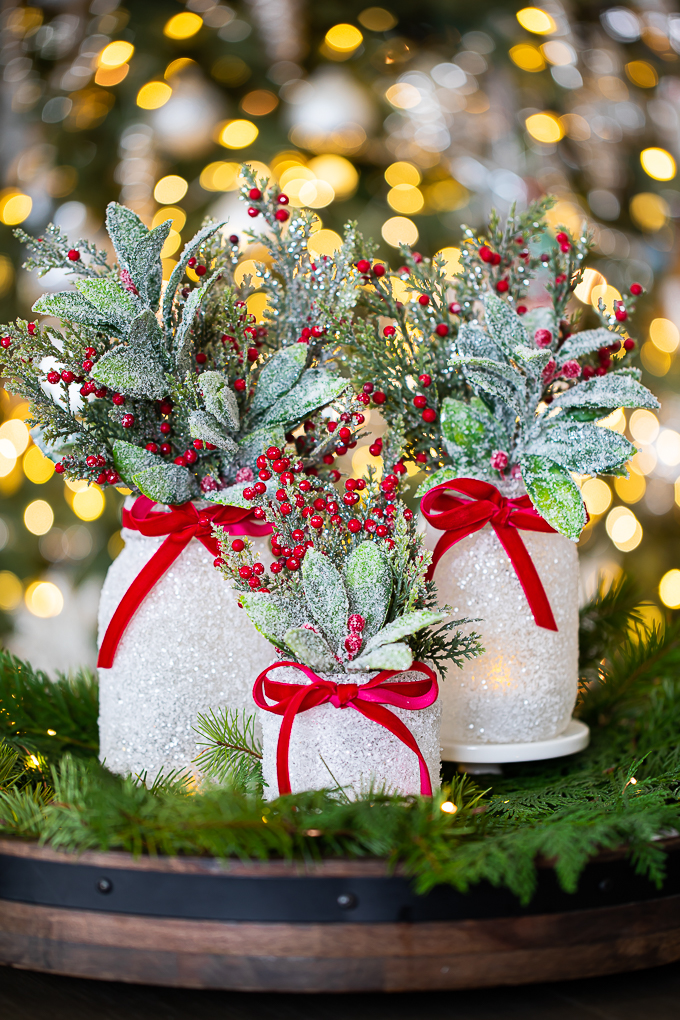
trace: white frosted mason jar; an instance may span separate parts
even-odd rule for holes
[[[570,721],[577,695],[578,669],[578,616],[579,570],[577,546],[563,535],[518,531],[533,561],[549,601],[558,630],[552,631],[537,625],[512,563],[490,524],[445,551],[434,572],[440,603],[452,606],[451,619],[467,617],[479,620],[463,629],[480,633],[485,653],[465,663],[461,670],[451,663],[439,689],[442,706],[442,755],[445,760],[459,760],[454,744],[488,744],[529,743],[551,739],[563,733]],[[443,532],[426,523],[425,543],[433,551]]]
[[[271,645],[255,630],[244,611],[238,608],[236,595],[213,564],[214,556],[194,537],[144,599],[119,642],[112,668],[99,669],[100,697],[100,759],[113,771],[120,774],[147,772],[151,780],[159,771],[185,768],[196,774],[197,766],[191,763],[199,753],[193,728],[198,714],[225,707],[253,714],[252,687],[255,679],[271,660]],[[110,567],[102,589],[99,608],[99,644],[124,593],[162,543],[165,537],[147,537],[125,528],[121,532],[126,545]],[[266,565],[271,561],[267,538],[251,538],[254,550]]]
[[[419,761],[416,753],[383,726],[350,707],[339,708],[327,703],[299,713],[294,719],[289,747],[288,766],[292,793],[340,787],[349,797],[358,797],[373,788],[404,795],[421,794]],[[422,709],[410,710],[389,705],[385,706],[411,731],[427,765],[433,792],[440,787],[440,740],[441,705],[439,697],[434,703]],[[263,770],[266,799],[272,800],[279,796],[277,773],[277,750],[282,717],[258,708],[263,735]],[[312,683],[300,670],[290,666],[271,667],[270,679],[280,683],[304,685]],[[320,678],[339,684],[364,685],[378,673],[317,673]],[[422,672],[410,670],[391,678],[389,682],[421,681],[426,678]]]

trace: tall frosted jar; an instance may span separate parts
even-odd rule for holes
[[[197,714],[227,706],[231,709],[253,711],[251,691],[255,677],[271,662],[271,645],[253,627],[243,610],[239,609],[234,592],[213,565],[213,555],[194,537],[143,601],[120,641],[112,668],[100,669],[100,757],[113,772],[124,774],[147,771],[151,780],[159,771],[186,768],[195,773],[193,762],[199,751],[194,730]],[[102,590],[99,609],[99,644],[124,593],[164,540],[122,529],[125,546],[108,571]],[[271,559],[267,538],[252,538],[253,548],[267,565]]]
[[[577,694],[578,666],[578,614],[579,568],[576,545],[563,535],[520,531],[521,538],[530,554],[548,597],[558,629],[553,631],[537,626],[514,568],[490,524],[483,529],[461,540],[443,555],[434,573],[440,604],[452,605],[452,618],[475,618],[480,621],[467,626],[479,632],[485,653],[465,664],[461,670],[452,665],[440,687],[442,706],[442,755],[445,760],[457,760],[453,745],[463,743],[476,744],[523,743],[550,739],[562,733],[569,723]],[[433,551],[442,533],[426,523],[426,546]]]

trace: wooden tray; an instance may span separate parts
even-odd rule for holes
[[[510,893],[481,884],[464,896],[445,886],[418,897],[402,873],[389,874],[383,861],[325,861],[315,864],[280,862],[222,862],[199,858],[134,859],[126,853],[86,853],[78,856],[12,840],[0,840],[0,964],[72,976],[180,987],[262,991],[406,991],[465,988],[579,978],[644,968],[680,959],[680,839],[669,840],[668,878],[661,892],[633,873],[621,854],[604,854],[589,864],[573,897],[562,892],[548,863],[540,868],[537,894],[525,908]]]

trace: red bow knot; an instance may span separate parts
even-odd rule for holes
[[[534,508],[528,495],[511,499],[504,498],[496,487],[490,483],[470,478],[460,478],[445,482],[429,490],[421,500],[421,510],[424,517],[434,528],[444,531],[435,548],[427,577],[432,578],[437,564],[446,551],[464,538],[490,524],[506,552],[518,577],[537,625],[553,631],[558,630],[550,604],[535,566],[519,534],[519,530],[547,533],[557,533]],[[469,497],[464,499],[451,494],[452,489]]]
[[[123,527],[149,537],[168,536],[143,568],[127,590],[110,621],[100,648],[97,664],[100,668],[112,668],[118,646],[135,613],[145,598],[194,537],[216,558],[220,547],[213,534],[213,525],[221,525],[232,535],[242,534],[258,537],[270,534],[272,529],[270,524],[256,524],[252,522],[250,508],[215,505],[200,511],[190,502],[171,507],[168,512],[151,512],[156,503],[145,496],[139,496],[130,510],[123,508],[122,519]]]
[[[297,714],[327,703],[337,708],[351,708],[385,728],[399,739],[417,755],[419,763],[421,795],[432,796],[432,788],[428,767],[417,743],[411,732],[396,715],[384,706],[389,705],[410,710],[423,709],[434,703],[439,695],[435,672],[424,663],[414,662],[409,669],[425,676],[425,680],[388,683],[390,678],[401,674],[400,670],[383,670],[364,685],[352,683],[341,684],[318,676],[308,667],[292,661],[279,661],[259,674],[253,688],[253,699],[261,709],[283,717],[277,745],[277,777],[280,795],[290,794],[289,748],[293,722]],[[270,680],[268,672],[279,667],[291,667],[302,672],[312,681],[309,685],[291,684]]]

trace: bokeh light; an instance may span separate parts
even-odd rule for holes
[[[62,612],[64,604],[63,596],[59,588],[54,583],[45,581],[36,581],[27,587],[24,597],[25,604],[31,614],[40,618],[50,618],[58,616]]]
[[[584,483],[581,490],[581,494],[589,514],[592,516],[599,516],[605,513],[612,501],[612,492],[609,485],[602,479],[598,478],[589,478]]]
[[[413,221],[405,217],[399,216],[395,216],[384,222],[381,231],[384,240],[391,246],[397,248],[401,243],[412,245],[417,241],[419,234],[418,229]]]
[[[129,42],[122,40],[118,40],[107,44],[100,53],[97,59],[98,66],[109,69],[116,68],[128,62],[131,58],[134,52],[134,46]]]
[[[15,226],[25,221],[32,211],[33,203],[31,197],[14,188],[10,188],[0,192],[0,221],[9,226]]]
[[[21,601],[23,592],[23,587],[21,581],[12,571],[4,570],[0,572],[0,609],[6,612],[10,612],[17,608]]]
[[[331,257],[339,250],[342,244],[342,237],[336,232],[329,229],[321,229],[313,234],[309,239],[307,246],[311,255],[323,255]]]
[[[640,155],[640,162],[647,175],[656,180],[663,181],[671,180],[676,175],[676,163],[674,158],[667,150],[656,147],[651,147],[642,151]]]
[[[530,44],[518,44],[510,48],[509,54],[514,63],[523,70],[534,73],[539,72],[545,69],[546,63],[541,52],[537,47]]]
[[[148,110],[154,110],[159,108],[166,104],[172,95],[172,88],[166,83],[162,81],[153,81],[142,86],[137,95],[136,102],[140,108]]]
[[[33,534],[38,536],[46,534],[50,529],[54,522],[54,513],[50,504],[44,500],[41,499],[30,502],[24,512],[24,523],[27,530]]]
[[[610,511],[606,519],[606,531],[616,548],[624,552],[630,552],[638,546],[643,536],[643,530],[634,513],[626,507],[617,506]]]
[[[661,579],[659,586],[659,596],[663,604],[668,607],[675,609],[680,607],[680,570],[675,568],[666,572]]]
[[[175,40],[182,40],[187,39],[193,36],[200,30],[203,25],[203,19],[197,14],[190,12],[183,12],[175,15],[168,20],[165,25],[163,31],[164,35],[169,38]]]
[[[527,7],[521,9],[516,13],[516,17],[521,26],[532,33],[541,35],[548,34],[555,32],[557,27],[555,22],[551,15],[542,9],[537,7]]]
[[[74,512],[81,520],[88,521],[93,521],[100,517],[105,507],[105,499],[102,490],[96,485],[91,485],[86,488],[82,489],[74,494],[72,502],[72,508]]]
[[[181,200],[185,195],[188,189],[188,183],[184,178],[177,175],[169,175],[160,179],[157,183],[154,189],[154,198],[160,204],[173,204]]]
[[[446,277],[451,279],[460,273],[463,268],[460,261],[461,250],[456,247],[444,247],[436,254],[444,259],[444,270]]]
[[[659,350],[669,354],[674,353],[677,349],[680,342],[680,331],[677,326],[673,322],[666,318],[656,318],[650,323],[649,334],[650,338],[653,343]]]
[[[544,112],[529,115],[524,123],[528,132],[535,140],[547,144],[553,144],[561,140],[564,135],[564,129],[559,119],[555,114],[548,112]]]
[[[54,475],[54,465],[53,461],[43,455],[37,446],[31,446],[23,458],[23,467],[24,473],[29,480],[35,484],[44,484]]]
[[[221,128],[218,138],[220,144],[227,148],[236,149],[244,148],[253,143],[259,134],[259,130],[255,124],[250,121],[242,119],[230,120]]]
[[[359,29],[352,25],[345,23],[341,23],[328,30],[325,37],[325,43],[332,50],[342,54],[350,54],[358,48],[363,42],[363,36]]]

